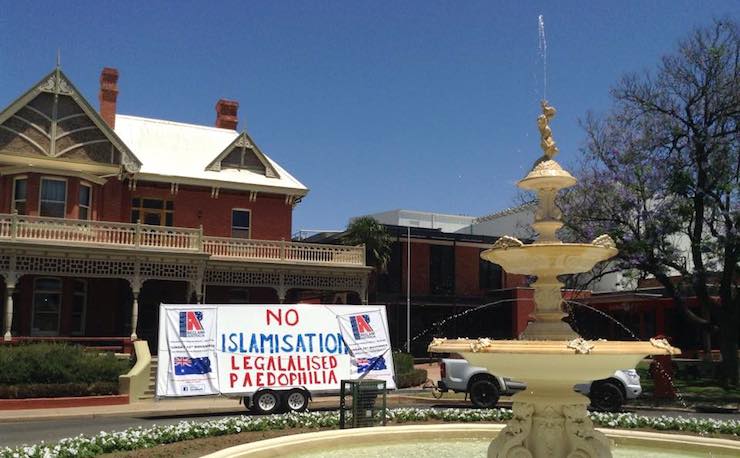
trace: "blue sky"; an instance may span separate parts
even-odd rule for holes
[[[221,97],[240,101],[240,128],[246,128],[261,148],[312,190],[294,212],[293,229],[342,229],[352,215],[401,208],[480,216],[512,205],[516,191],[513,185],[539,155],[536,119],[543,90],[543,66],[538,54],[537,16],[544,15],[548,48],[548,98],[559,112],[552,125],[563,165],[574,164],[585,137],[578,123],[589,110],[600,113],[609,107],[609,89],[623,73],[653,68],[693,27],[710,23],[713,18],[739,17],[739,1],[483,1],[356,2],[352,1],[259,2],[131,1],[24,2],[0,0],[0,105],[4,107],[53,67],[58,47],[61,51],[63,69],[96,107],[98,78],[103,65],[120,69],[119,113],[212,125],[215,118],[214,104]]]

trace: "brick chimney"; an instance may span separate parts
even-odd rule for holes
[[[118,93],[118,86],[117,84],[119,75],[117,69],[106,67],[101,71],[100,81],[99,104],[99,112],[101,116],[111,128],[115,127],[116,106]]]
[[[232,100],[220,99],[216,105],[216,111],[217,115],[216,120],[216,127],[227,129],[237,130],[238,118],[237,114],[239,103]]]

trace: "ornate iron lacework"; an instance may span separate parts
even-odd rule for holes
[[[84,259],[30,256],[17,256],[16,269],[17,273],[30,274],[55,274],[75,276],[126,278],[135,276],[135,263],[131,261],[96,259]]]
[[[188,280],[195,279],[198,273],[196,265],[192,265],[175,263],[162,263],[142,262],[140,265],[140,277],[144,279],[165,279]]]
[[[260,272],[238,271],[226,271],[212,270],[208,269],[205,273],[204,283],[211,285],[236,286],[266,286],[277,287],[280,283],[280,274],[275,272]]]
[[[341,290],[354,290],[363,288],[363,283],[362,278],[358,276],[342,275],[337,276],[316,274],[286,274],[284,280],[285,286],[294,287],[302,287],[322,289]]]

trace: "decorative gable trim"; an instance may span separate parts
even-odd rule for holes
[[[120,159],[121,165],[126,172],[135,173],[140,170],[142,163],[131,151],[81,94],[58,66],[0,113],[0,125],[15,116],[19,120],[30,125],[47,137],[50,143],[48,150],[19,133],[12,131],[16,134],[22,136],[43,154],[52,157],[58,157],[73,149],[91,144],[108,141],[121,153]],[[73,132],[71,132],[57,136],[55,127],[57,123],[82,115],[76,114],[58,119],[53,119],[28,104],[42,93],[48,93],[70,97],[101,132],[106,140],[95,140],[78,144],[72,148],[68,148],[58,151],[54,142]],[[41,116],[51,123],[51,132],[47,134],[44,130],[25,119],[15,115],[25,107]],[[12,130],[5,127],[5,130]]]
[[[236,139],[219,154],[205,169],[208,171],[221,171],[224,167],[221,162],[235,150],[241,149],[244,154],[248,152],[252,153],[265,168],[265,176],[269,178],[281,178],[273,165],[261,151],[246,132],[241,132]]]

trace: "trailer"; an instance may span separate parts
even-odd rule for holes
[[[395,389],[393,363],[391,353],[385,305],[265,304],[160,304],[159,359],[156,389],[157,398],[214,395],[222,395],[240,399],[248,409],[260,414],[306,410],[314,395],[339,393],[341,380],[365,378],[385,380],[388,389]]]

